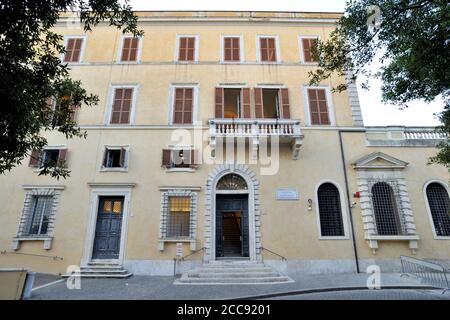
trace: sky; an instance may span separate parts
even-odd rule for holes
[[[280,0],[276,1],[270,0],[181,0],[166,0],[162,1],[148,0],[131,0],[130,2],[134,10],[234,10],[263,11],[304,11],[327,12],[343,12],[345,7],[345,0]],[[421,101],[415,101],[408,104],[408,108],[401,110],[396,106],[383,104],[381,101],[381,82],[372,78],[369,82],[370,87],[369,91],[359,88],[358,89],[365,126],[403,125],[414,126],[431,126],[438,125],[439,122],[434,114],[442,111],[443,107],[442,101],[436,101],[429,104]],[[374,63],[372,70],[377,70],[378,64]]]

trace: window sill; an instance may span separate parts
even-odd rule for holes
[[[196,172],[196,169],[194,168],[166,168],[165,172],[168,173],[185,172],[192,173]]]
[[[368,242],[369,246],[372,250],[373,254],[375,255],[378,248],[378,241],[408,241],[409,243],[409,247],[411,250],[413,255],[414,254],[415,254],[418,247],[418,242],[421,238],[417,235],[395,235],[391,236],[385,235],[366,235],[365,238]]]
[[[450,240],[450,236],[434,236],[434,239],[437,240]]]
[[[319,240],[348,240],[351,239],[347,236],[319,236]]]
[[[100,170],[100,172],[128,172],[128,168],[108,168],[102,167]]]
[[[26,236],[14,237],[12,243],[12,248],[15,252],[16,251],[20,249],[21,242],[26,241],[43,241],[43,249],[48,250],[52,249],[51,248],[53,237],[51,236],[45,235],[41,236],[37,235],[29,235],[31,236]]]
[[[190,243],[190,249],[191,251],[195,251],[197,247],[197,241],[196,239],[188,238],[183,238],[179,239],[173,238],[161,238],[160,240],[159,238],[158,250],[160,251],[164,251],[165,242],[166,243]]]
[[[141,61],[116,61],[116,64],[121,65],[132,65],[141,64]]]

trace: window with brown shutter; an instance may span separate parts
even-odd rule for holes
[[[276,47],[276,38],[272,37],[261,37],[260,40],[260,51],[261,61],[264,62],[276,62],[277,60]]]
[[[314,47],[318,46],[317,45],[317,41],[319,41],[315,38],[303,38],[302,41],[303,52],[304,62],[317,62],[316,58],[315,60],[313,54]]]
[[[173,110],[173,124],[192,124],[193,118],[193,94],[194,88],[175,88],[175,96]]]
[[[66,48],[66,52],[65,52],[63,61],[66,62],[79,62],[83,40],[82,38],[69,38],[67,41]]]
[[[327,102],[325,89],[307,89],[308,94],[309,106],[310,110],[311,122],[312,125],[329,125],[330,121]]]
[[[59,165],[66,161],[67,155],[67,151],[66,147],[61,149],[51,149],[37,150],[33,150],[30,157],[29,166],[37,168],[42,168],[48,165]]]
[[[168,169],[173,168],[197,168],[200,163],[199,153],[197,149],[163,149],[162,160],[162,166]]]
[[[106,147],[104,153],[102,166],[105,168],[126,168],[127,166],[127,151],[128,150],[123,147]]]
[[[112,108],[110,123],[113,124],[128,124],[130,121],[130,117],[132,104],[133,90],[132,88],[116,88],[114,94],[114,98]]]
[[[196,38],[194,37],[180,37],[179,40],[179,48],[178,61],[194,61],[195,59],[195,44]]]
[[[30,157],[29,166],[32,167],[38,167],[39,165],[42,152],[41,150],[32,150],[31,156]]]
[[[137,61],[138,54],[139,38],[133,37],[124,37],[123,40],[123,44],[121,57],[121,61],[124,62],[132,62]]]
[[[225,37],[223,38],[224,44],[223,42],[224,50],[224,61],[228,62],[239,61],[240,61],[240,38],[238,37]]]

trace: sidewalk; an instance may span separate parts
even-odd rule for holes
[[[173,285],[173,277],[149,276],[133,276],[127,279],[81,279],[81,290],[70,290],[66,288],[66,280],[33,290],[31,299],[99,299],[103,300],[112,299],[153,299],[162,300],[217,299],[268,298],[275,297],[285,293],[296,294],[351,289],[367,289],[368,274],[320,274],[318,275],[304,275],[294,279],[295,283],[262,285]],[[419,280],[411,277],[402,277],[398,274],[381,274],[381,288],[400,288],[409,289],[430,288],[421,284]]]

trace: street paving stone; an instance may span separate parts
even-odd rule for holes
[[[133,276],[127,279],[81,279],[81,289],[68,290],[65,281],[42,288],[33,291],[31,299],[60,300],[58,299],[81,300],[135,299],[144,300],[150,299],[165,300],[197,300],[212,299],[221,300],[241,298],[265,298],[264,295],[270,295],[307,290],[316,290],[332,288],[343,288],[366,287],[368,274],[321,274],[319,275],[303,275],[294,279],[295,283],[262,285],[173,285],[174,277],[152,276]],[[300,297],[306,299],[335,299],[339,298],[354,299],[365,297],[369,299],[433,299],[450,298],[450,292],[444,295],[436,294],[442,291],[416,289],[402,290],[366,290],[312,293],[277,297],[277,299],[292,299]],[[381,286],[417,287],[421,285],[420,281],[414,278],[400,276],[400,274],[381,274]],[[55,278],[47,279],[54,281]]]

